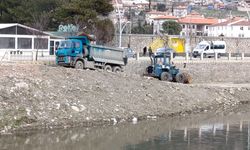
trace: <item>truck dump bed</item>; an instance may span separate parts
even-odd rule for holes
[[[127,62],[127,58],[124,50],[123,49],[107,47],[98,45],[89,45],[90,47],[90,52],[89,56],[94,59],[94,61],[98,62],[102,62],[110,64],[126,65]]]

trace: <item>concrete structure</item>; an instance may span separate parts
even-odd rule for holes
[[[221,37],[197,36],[193,36],[188,44],[190,44],[190,48],[192,49],[202,40],[210,41],[223,40],[226,42],[227,46],[227,52],[236,53],[240,53],[244,52],[245,54],[250,53],[250,48],[249,50],[250,44],[250,38],[239,38]],[[151,42],[160,36],[155,35],[135,34],[123,34],[122,39],[122,47],[127,47],[128,44],[130,44],[130,47],[134,50],[138,52],[142,52],[144,47],[147,46],[149,46]],[[118,40],[117,39],[119,38],[117,35],[113,42],[109,44],[109,46],[113,46],[117,45]]]
[[[181,24],[182,28],[180,35],[185,36],[207,36],[208,34],[208,26],[214,24],[218,22],[218,19],[212,18],[205,18],[202,16],[196,13],[194,13],[189,15],[188,15],[185,17],[178,19],[178,23]]]
[[[209,36],[217,36],[234,37],[238,37],[242,38],[246,37],[249,38],[250,36],[250,21],[248,20],[247,19],[234,17],[227,20],[227,21],[212,25],[208,27]]]

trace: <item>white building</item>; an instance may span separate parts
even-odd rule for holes
[[[179,6],[174,8],[173,9],[173,14],[174,16],[179,18],[187,16],[188,12],[187,7],[185,6]]]
[[[152,24],[154,20],[154,18],[162,16],[167,15],[167,12],[152,11],[148,12],[147,12],[145,16],[145,19],[148,24]]]
[[[152,18],[153,22],[153,26],[154,24],[153,29],[153,33],[159,33],[159,31],[163,30],[162,25],[165,21],[177,21],[178,18],[174,17],[176,16],[167,15],[164,15],[155,17]]]
[[[49,35],[45,33],[30,27],[23,25],[15,23],[10,23],[12,24],[0,24],[0,60],[12,60],[19,59],[19,58],[23,60],[34,60],[35,56],[40,58],[41,59],[45,58],[45,56],[54,56],[55,52],[55,44],[53,48],[52,46],[54,41],[57,41],[55,40],[51,40]]]
[[[208,27],[209,29],[209,36],[217,36],[234,37],[250,37],[250,21],[246,19],[242,18],[240,18],[234,17],[236,18],[227,19],[229,20],[216,24],[212,25]]]

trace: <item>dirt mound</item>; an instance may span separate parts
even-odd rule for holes
[[[250,96],[249,87],[239,88],[216,87],[201,85],[188,85],[173,83],[159,81],[159,80],[146,77],[142,77],[138,74],[126,73],[117,74],[91,70],[79,70],[61,67],[54,67],[42,65],[18,64],[2,64],[0,68],[0,127],[2,134],[16,128],[35,128],[62,127],[84,125],[89,126],[97,124],[110,123],[114,123],[124,121],[130,121],[134,118],[143,119],[158,116],[170,116],[183,114],[198,111],[205,111],[214,107],[220,106],[224,108],[227,108],[237,104],[241,101],[247,101],[246,97]]]

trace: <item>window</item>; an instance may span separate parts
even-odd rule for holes
[[[30,38],[18,38],[18,49],[32,49],[32,39]]]
[[[241,27],[240,26],[240,30],[243,30],[245,28]]]
[[[80,42],[75,42],[75,48],[80,48]]]
[[[54,47],[55,49],[54,45],[54,41],[50,41],[50,55],[54,55]]]
[[[46,38],[35,38],[34,41],[34,48],[37,49],[48,49],[48,39]]]
[[[213,45],[213,48],[211,49],[224,49],[225,47],[225,45]]]
[[[244,34],[239,34],[238,37],[244,37]]]
[[[195,29],[195,25],[193,25],[193,29]]]
[[[208,26],[205,26],[206,29],[208,29]]]
[[[15,38],[4,37],[0,37],[0,49],[15,49]]]
[[[185,29],[185,25],[182,25],[182,28]]]

